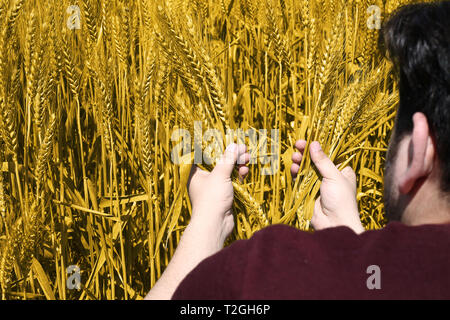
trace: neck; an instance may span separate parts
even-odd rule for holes
[[[407,225],[415,226],[415,225],[436,224],[450,224],[450,219],[448,211],[447,213],[430,215],[430,216],[422,216],[411,218],[402,218],[402,222]]]
[[[438,224],[450,224],[450,207],[447,195],[443,195],[439,190],[434,190],[433,192],[421,193],[416,194],[409,202],[405,209],[401,220],[404,224],[411,225]]]

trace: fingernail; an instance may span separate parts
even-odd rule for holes
[[[313,152],[317,152],[321,151],[321,147],[319,142],[315,141],[312,143],[311,144],[310,148]]]

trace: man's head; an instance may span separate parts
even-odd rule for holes
[[[385,201],[386,213],[389,220],[401,220],[407,224],[440,223],[450,222],[450,0],[431,4],[415,4],[404,7],[394,14],[383,27],[380,39],[399,77],[400,103],[386,161],[385,180]]]

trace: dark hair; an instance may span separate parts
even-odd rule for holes
[[[388,19],[380,33],[380,44],[392,62],[399,78],[400,103],[398,108],[395,129],[395,140],[399,141],[405,134],[411,133],[413,128],[412,117],[414,113],[421,112],[426,115],[430,129],[435,139],[437,147],[437,153],[441,166],[442,174],[441,189],[446,192],[450,191],[450,0],[432,3],[410,4],[399,9]]]

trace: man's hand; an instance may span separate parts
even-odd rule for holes
[[[194,165],[191,171],[191,175],[188,182],[188,187],[189,195],[192,206],[192,215],[191,222],[201,225],[204,228],[209,228],[220,234],[219,241],[223,243],[228,236],[232,232],[234,225],[234,221],[232,211],[233,198],[234,196],[231,175],[236,164],[238,167],[239,176],[243,178],[248,174],[249,168],[245,165],[250,161],[250,156],[246,151],[246,145],[230,144],[223,155],[218,161],[214,169],[210,172],[204,171]]]
[[[244,178],[250,171],[246,165],[250,160],[250,156],[246,151],[246,146],[233,144],[228,147],[224,154],[210,173],[202,170],[194,165],[188,182],[188,190],[192,208],[192,218],[182,236],[172,259],[160,278],[148,294],[145,299],[170,299],[179,284],[189,272],[195,268],[201,261],[222,249],[224,242],[234,228],[234,219],[232,213],[233,195],[234,197],[231,175],[237,164],[240,177]]]
[[[313,162],[323,178],[320,190],[320,195],[315,204],[314,211],[311,223],[316,230],[339,226],[346,226],[352,229],[357,233],[363,233],[365,230],[360,221],[358,208],[356,200],[356,176],[353,170],[348,166],[341,172],[326,155],[317,141],[310,144],[310,154]],[[293,163],[291,167],[291,173],[294,178],[297,176],[306,145],[306,141],[298,140],[295,145],[299,152],[294,153],[292,157]]]

